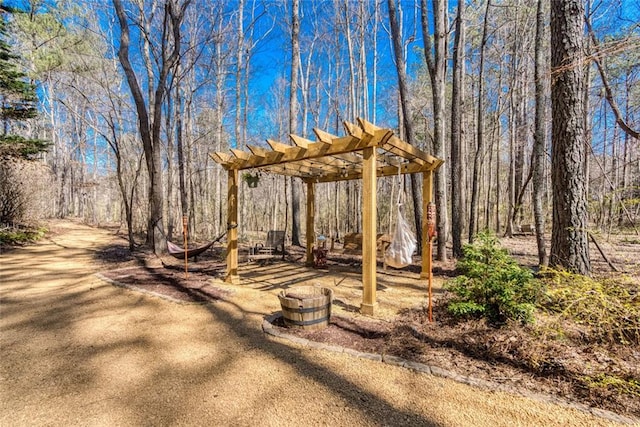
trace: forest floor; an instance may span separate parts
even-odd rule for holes
[[[330,253],[328,269],[319,270],[303,267],[303,249],[291,248],[286,258],[241,263],[239,286],[223,283],[224,263],[220,244],[191,266],[187,279],[181,261],[169,258],[158,259],[145,252],[128,253],[125,241],[114,236],[115,229],[97,229],[65,221],[52,223],[49,239],[34,246],[8,250],[2,257],[0,336],[0,424],[13,425],[63,422],[72,424],[99,423],[198,423],[211,419],[213,425],[319,425],[603,425],[640,419],[640,396],[604,387],[588,387],[580,380],[585,372],[619,373],[639,382],[640,351],[631,347],[573,346],[537,340],[535,330],[514,325],[496,330],[479,321],[453,322],[443,309],[445,281],[456,274],[454,263],[435,263],[435,323],[426,322],[426,287],[416,264],[404,270],[378,270],[378,306],[374,317],[359,315],[361,297],[360,258],[353,254]],[[335,291],[331,326],[318,332],[282,329],[277,294],[295,285],[322,285]],[[340,353],[333,354],[290,341],[265,337],[260,328],[265,319],[274,319],[274,327],[292,336],[368,353],[392,355],[484,381],[480,388]],[[640,275],[639,243],[630,238],[599,242],[612,262],[638,279]],[[504,240],[504,244],[523,265],[535,265],[535,240],[532,236]],[[522,362],[537,354],[539,370]],[[551,396],[543,400],[523,398],[537,393]],[[609,265],[595,261],[595,269],[604,273]],[[584,412],[589,407],[611,411],[591,411],[603,419]]]

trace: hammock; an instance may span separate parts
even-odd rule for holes
[[[185,249],[167,240],[166,243],[167,243],[168,253],[176,258],[181,259],[185,259],[185,251],[186,253],[186,257],[189,258],[195,257],[206,251],[208,249],[213,245],[219,241],[226,235],[228,230],[236,227],[236,225],[232,225],[234,226],[229,226],[227,231],[224,232],[212,241],[202,246],[194,248],[188,249],[190,248]]]
[[[181,247],[167,240],[168,253],[176,258],[181,259],[185,259],[185,251],[186,253],[186,257],[189,258],[195,257],[199,255],[211,247],[216,241],[210,242],[202,246],[185,250]]]

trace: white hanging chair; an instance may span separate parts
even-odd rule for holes
[[[402,189],[401,177],[399,168],[398,179],[400,186],[398,193],[396,220],[395,229],[393,233],[392,240],[385,253],[385,261],[387,265],[396,268],[404,268],[412,263],[412,256],[417,247],[417,241],[409,224],[405,219],[402,213],[401,195],[405,195]]]

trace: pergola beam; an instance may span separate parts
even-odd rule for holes
[[[398,173],[402,174],[413,173],[419,173],[431,170],[431,167],[427,165],[420,165],[413,163],[408,163],[398,166],[384,166],[376,168],[376,175],[378,178],[398,175]],[[321,183],[341,181],[358,179],[362,178],[362,169],[358,167],[335,173],[329,173],[319,177],[313,177],[303,178],[304,181],[314,180],[314,182]]]

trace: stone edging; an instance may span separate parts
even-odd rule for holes
[[[607,420],[630,425],[640,425],[640,420],[624,416],[610,411],[592,407],[585,404],[570,401],[558,397],[526,390],[477,378],[462,375],[436,366],[420,363],[395,356],[385,354],[365,353],[345,347],[316,342],[285,333],[273,326],[273,321],[282,316],[279,312],[265,317],[262,324],[263,332],[269,335],[287,340],[305,347],[319,349],[339,353],[343,353],[360,358],[372,360],[392,365],[406,368],[419,372],[453,380],[457,382],[487,390],[505,392],[522,396],[537,401],[553,404],[591,414]]]

